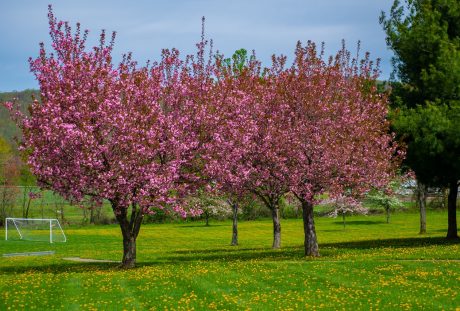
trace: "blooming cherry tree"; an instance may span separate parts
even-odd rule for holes
[[[207,127],[211,129],[212,137],[205,145],[204,156],[206,160],[206,170],[209,176],[223,189],[233,197],[251,193],[256,194],[272,212],[274,229],[273,248],[279,248],[281,244],[281,231],[279,211],[279,199],[288,191],[286,164],[280,157],[278,144],[285,142],[279,140],[280,132],[285,130],[277,125],[282,123],[283,114],[278,114],[281,108],[273,99],[273,91],[276,86],[273,81],[263,78],[260,64],[253,55],[244,66],[233,67],[217,62],[217,81],[215,87],[214,97],[210,104]]]
[[[198,210],[182,208],[179,200],[204,185],[205,181],[228,193],[236,216],[237,198],[249,192],[257,195],[272,212],[274,231],[273,248],[281,247],[279,201],[284,194],[291,191],[302,203],[305,238],[305,255],[319,256],[313,216],[313,206],[318,195],[327,192],[331,198],[358,197],[372,188],[383,188],[394,174],[396,146],[392,142],[386,118],[387,98],[376,91],[377,72],[367,54],[362,61],[352,59],[344,47],[335,57],[325,61],[312,42],[297,45],[293,66],[286,67],[286,56],[274,57],[271,68],[263,69],[254,55],[247,60],[242,50],[235,57],[236,66],[211,50],[207,61],[204,55],[207,44],[203,34],[196,56],[187,56],[183,61],[176,49],[162,51],[162,60],[140,67],[128,53],[117,66],[111,61],[115,34],[107,44],[105,32],[100,35],[100,45],[86,50],[87,30],[82,33],[78,23],[75,31],[66,23],[56,21],[50,7],[49,22],[53,53],[49,54],[41,43],[39,58],[30,59],[30,66],[40,85],[41,101],[35,101],[30,108],[30,116],[23,115],[12,103],[6,104],[23,131],[23,149],[28,153],[28,162],[40,185],[56,192],[73,201],[91,200],[96,205],[107,199],[111,204],[123,236],[123,267],[133,267],[136,260],[136,241],[144,215],[156,209],[169,208],[185,217],[187,213],[196,214]]]
[[[30,59],[30,66],[40,85],[41,102],[35,101],[30,108],[30,116],[21,115],[10,102],[8,105],[23,131],[23,148],[28,154],[28,162],[40,185],[45,188],[51,189],[69,199],[77,202],[89,197],[96,205],[107,199],[110,203],[123,235],[123,253],[122,266],[127,268],[135,266],[136,256],[136,241],[144,215],[150,212],[152,208],[171,208],[184,217],[187,213],[178,203],[178,198],[188,190],[188,183],[196,178],[190,167],[197,144],[188,115],[184,113],[193,103],[184,99],[193,97],[187,83],[189,75],[177,51],[164,51],[161,62],[141,67],[133,61],[130,54],[126,55],[118,66],[113,65],[112,54],[115,33],[107,44],[105,32],[100,35],[100,45],[86,51],[87,30],[82,33],[78,23],[74,33],[68,23],[57,22],[50,7],[49,14],[49,23],[54,53],[48,54],[41,43],[39,58]]]
[[[333,210],[329,214],[329,216],[336,218],[339,214],[342,215],[342,221],[344,229],[346,225],[346,214],[361,214],[365,215],[368,213],[368,209],[363,206],[361,202],[350,197],[344,196],[339,196],[332,200],[322,200],[320,204],[327,204],[332,206]]]
[[[326,62],[322,52],[318,54],[315,44],[310,42],[305,46],[297,45],[294,64],[281,75],[279,82],[278,102],[286,104],[291,115],[288,125],[281,125],[289,128],[289,134],[286,138],[290,143],[286,153],[289,163],[290,189],[302,203],[305,238],[305,255],[319,256],[313,213],[313,207],[319,194],[327,192],[331,198],[340,198],[344,196],[358,197],[372,188],[384,188],[394,174],[398,156],[394,158],[396,147],[389,132],[389,125],[386,119],[387,113],[387,97],[377,92],[376,81],[378,74],[367,54],[363,60],[352,59],[349,52],[344,48]]]

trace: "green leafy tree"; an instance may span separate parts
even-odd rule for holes
[[[243,70],[243,69],[247,67],[248,61],[248,54],[246,49],[242,48],[235,51],[231,58],[226,58],[222,60],[223,64],[230,68],[235,74],[240,74]]]
[[[399,78],[400,82],[393,85],[393,125],[395,130],[407,144],[407,152],[406,165],[415,172],[418,180],[428,186],[449,187],[448,208],[448,227],[447,238],[458,238],[456,216],[456,209],[460,172],[460,2],[456,0],[406,0],[403,4],[400,0],[395,0],[388,16],[383,12],[380,21],[387,35],[387,44],[394,52],[393,64],[394,68],[392,79]]]

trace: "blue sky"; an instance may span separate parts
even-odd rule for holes
[[[96,43],[101,28],[110,31],[117,31],[116,47],[114,53],[115,57],[129,51],[133,52],[134,58],[141,62],[157,59],[162,48],[176,47],[184,54],[195,52],[195,44],[200,38],[202,16],[206,16],[206,36],[213,39],[215,48],[229,56],[237,49],[255,50],[258,57],[265,65],[269,65],[272,53],[291,56],[297,41],[313,40],[318,43],[325,41],[327,54],[335,53],[340,47],[341,40],[345,39],[349,49],[355,51],[357,40],[361,41],[362,50],[371,52],[371,58],[382,58],[382,78],[387,80],[391,71],[391,52],[385,46],[385,36],[378,21],[381,10],[388,11],[393,0],[262,0],[214,0],[124,1],[114,0],[110,1],[82,0],[77,1],[7,0],[0,0],[0,91],[22,90],[28,88],[39,88],[29,69],[27,59],[38,55],[38,44],[42,41],[49,43],[47,23],[47,5],[52,3],[56,18],[74,23],[80,22],[83,29],[90,29],[90,43]]]

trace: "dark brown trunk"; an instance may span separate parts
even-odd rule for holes
[[[7,208],[6,191],[6,186],[3,186],[2,198],[0,212],[1,210],[0,221],[0,226],[4,227],[5,219],[7,216],[7,211],[6,213]]]
[[[24,216],[22,217],[27,218],[28,218],[29,210],[30,208],[31,198],[29,198],[28,201]]]
[[[231,245],[233,246],[237,246],[238,244],[238,203],[232,202],[231,204],[233,212],[233,216],[232,233],[232,238]]]
[[[26,218],[25,215],[25,210],[27,198],[27,186],[24,186],[23,190],[23,194],[22,209],[22,213],[24,218]]]
[[[136,239],[133,234],[129,233],[123,235],[123,257],[121,267],[126,269],[135,267],[136,261]]]
[[[63,224],[67,221],[65,221],[64,209],[64,205],[61,201],[60,206],[61,216],[61,220]]]
[[[254,193],[261,198],[267,208],[271,210],[272,214],[273,226],[273,243],[272,248],[277,249],[281,248],[281,231],[280,216],[279,205],[280,197],[272,196],[266,196],[256,191]]]
[[[417,181],[417,193],[416,191],[417,199],[417,204],[420,210],[420,230],[419,234],[425,234],[426,232],[426,202],[427,188],[424,184],[419,181]]]
[[[457,181],[455,181],[450,183],[449,187],[448,204],[448,225],[447,238],[450,239],[458,239],[457,229],[456,210],[457,200],[458,190],[458,186]]]
[[[318,245],[315,227],[314,221],[313,208],[313,203],[305,200],[301,200],[303,214],[304,234],[304,238],[305,256],[309,256],[316,257],[320,256],[319,253]]]
[[[205,212],[205,226],[209,226],[209,218],[210,216],[208,212]]]
[[[143,215],[137,208],[136,205],[133,206],[131,215],[129,221],[127,214],[127,208],[117,206],[116,203],[112,202],[112,207],[121,230],[123,239],[123,255],[122,262],[120,268],[127,269],[135,267],[136,263],[136,240],[142,223]]]
[[[281,232],[280,215],[278,206],[273,206],[271,210],[272,210],[273,227],[273,231],[274,235],[272,248],[277,249],[281,248]]]

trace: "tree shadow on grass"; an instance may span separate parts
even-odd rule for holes
[[[119,263],[98,263],[76,262],[67,262],[63,261],[62,263],[54,263],[46,265],[28,266],[12,266],[0,267],[0,273],[9,274],[32,273],[36,272],[39,273],[49,273],[53,274],[74,273],[87,273],[93,271],[115,271],[119,270]]]
[[[443,237],[420,237],[418,238],[406,238],[400,239],[396,238],[390,239],[380,239],[357,241],[353,241],[333,243],[325,243],[320,245],[320,247],[329,247],[343,249],[374,249],[391,247],[396,248],[420,247],[436,245],[448,245],[459,244],[460,240],[453,240],[447,239]]]
[[[218,227],[225,226],[229,226],[231,225],[220,224],[216,224],[212,223],[207,226],[205,224],[187,225],[179,225],[174,227],[179,228],[207,228]]]
[[[218,262],[259,261],[275,261],[298,260],[302,260],[303,256],[302,249],[299,245],[299,247],[286,247],[276,250],[269,248],[250,248],[242,249],[236,248],[233,250],[198,250],[194,252],[186,253],[178,253],[174,252],[170,255],[160,257],[157,261],[164,263],[179,263],[195,261],[200,262]],[[152,262],[153,263],[144,263],[147,265],[156,264]]]
[[[382,224],[386,224],[386,222],[384,221],[377,221],[361,220],[357,220],[355,221],[346,221],[346,226],[351,225],[371,225]],[[343,222],[341,221],[336,221],[333,223],[339,225],[343,226]]]
[[[325,229],[317,230],[317,232],[344,232],[344,230],[347,230],[343,228],[343,225],[341,228],[333,229]]]
[[[206,262],[223,262],[221,263],[254,261],[254,264],[269,262],[298,261],[299,263],[304,262],[313,262],[317,263],[335,256],[341,249],[352,250],[374,250],[378,253],[383,248],[410,248],[434,246],[443,246],[459,244],[460,240],[449,240],[442,237],[421,237],[419,238],[391,239],[380,239],[334,243],[321,243],[319,246],[322,257],[318,258],[306,258],[304,255],[304,250],[302,245],[296,246],[284,247],[278,250],[274,250],[270,248],[244,248],[240,247],[230,248],[197,249],[193,250],[176,250],[151,260],[139,261],[138,267],[170,265]],[[91,271],[121,271],[118,263],[96,263],[64,262],[60,263],[53,263],[48,265],[26,266],[12,266],[0,267],[0,273],[9,274],[31,272],[60,274],[61,273],[87,273]]]
[[[305,259],[303,246],[293,246],[275,250],[268,248],[240,248],[240,247],[221,249],[222,248],[208,249],[184,250],[173,251],[169,254],[159,257],[158,261],[166,263],[174,263],[196,261],[226,261],[224,262],[256,260],[267,261],[303,260]],[[383,248],[413,248],[459,244],[460,240],[448,240],[442,237],[421,237],[419,238],[391,239],[381,239],[345,242],[333,243],[322,243],[318,246],[322,255],[319,260],[334,256],[341,250],[374,250],[378,253]],[[146,263],[146,265],[155,264],[154,262]]]
[[[426,230],[428,231],[439,232],[448,234],[447,233],[447,228],[442,229],[430,230]]]
[[[293,247],[284,247],[278,250],[274,250],[269,248],[242,248],[236,247],[233,249],[214,249],[182,250],[172,252],[173,255],[161,257],[161,260],[174,262],[195,260],[206,261],[210,261],[223,260],[227,261],[246,260],[265,260],[269,259],[274,261],[291,260],[297,260],[305,258],[303,245]],[[383,248],[413,248],[459,244],[460,240],[451,240],[441,237],[421,237],[419,238],[389,239],[380,239],[357,241],[352,241],[333,243],[323,243],[319,244],[320,254],[323,249],[323,256],[319,259],[330,257],[330,249],[334,249],[377,250]]]

